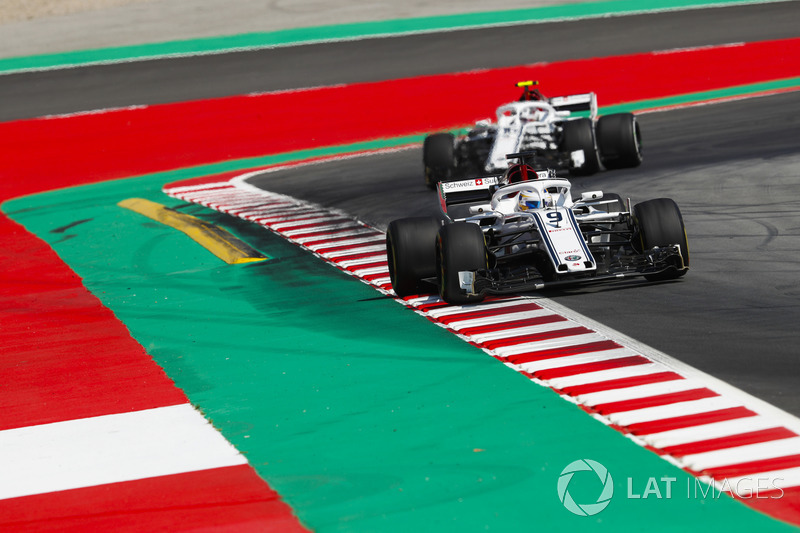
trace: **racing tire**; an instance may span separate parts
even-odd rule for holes
[[[658,198],[634,205],[632,214],[635,226],[635,231],[633,239],[635,247],[641,246],[641,251],[649,250],[654,247],[679,244],[682,258],[676,258],[675,267],[656,274],[644,275],[648,281],[661,281],[675,279],[685,275],[689,267],[689,254],[688,241],[682,216],[677,204],[673,200],[666,198]]]
[[[387,260],[392,287],[397,296],[401,297],[430,292],[430,287],[426,288],[423,279],[436,277],[436,247],[437,233],[441,225],[435,217],[415,217],[395,220],[390,223],[387,230],[386,238]]]
[[[563,125],[563,136],[561,144],[561,150],[569,154],[575,151],[583,150],[585,160],[583,166],[576,168],[570,168],[570,174],[576,176],[586,176],[594,174],[600,170],[601,166],[600,160],[595,139],[595,134],[593,124],[591,120],[587,118],[581,118],[579,119],[566,121]]]
[[[480,302],[485,298],[483,294],[469,294],[460,287],[459,276],[459,271],[475,271],[488,268],[487,254],[484,236],[480,227],[476,224],[462,222],[460,223],[446,224],[439,229],[436,242],[436,259],[437,279],[441,298],[450,304],[461,305]]]
[[[423,144],[423,162],[425,169],[425,179],[426,185],[430,188],[434,190],[440,181],[445,181],[451,177],[456,167],[455,148],[455,138],[453,134],[449,133],[437,133],[426,137]]]
[[[604,116],[599,118],[596,129],[597,143],[603,165],[608,169],[614,169],[638,167],[642,161],[642,144],[640,127],[636,118],[632,113],[619,113]]]

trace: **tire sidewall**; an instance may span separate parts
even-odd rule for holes
[[[437,235],[436,246],[436,266],[440,295],[446,302],[457,305],[478,302],[485,298],[481,295],[468,295],[460,286],[458,272],[463,271],[475,271],[487,268],[487,252],[483,233],[479,225],[462,222],[442,226]]]

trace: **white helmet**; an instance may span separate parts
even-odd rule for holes
[[[554,201],[552,196],[549,192],[545,191],[540,192],[534,189],[523,189],[520,193],[518,199],[518,207],[519,211],[528,211],[534,209],[549,208],[554,206]]]
[[[518,207],[519,211],[526,211],[534,209],[538,209],[542,207],[542,204],[539,192],[534,189],[524,189],[519,193],[518,200]]]

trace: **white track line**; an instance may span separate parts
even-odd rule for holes
[[[0,431],[0,470],[3,480],[0,486],[0,499],[11,498],[188,472],[221,467],[246,464],[245,458],[198,412],[189,403],[174,406],[74,420]]]

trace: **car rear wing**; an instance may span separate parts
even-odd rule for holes
[[[440,182],[438,186],[440,208],[443,215],[450,220],[462,219],[470,216],[469,207],[476,205],[490,203],[492,196],[492,187],[498,184],[498,176],[491,176],[457,181]]]
[[[597,106],[597,101],[595,93],[592,92],[588,93],[550,98],[548,102],[558,111],[567,111],[572,114],[577,113],[583,114],[588,111],[588,117],[592,119],[596,118],[598,109]]]

